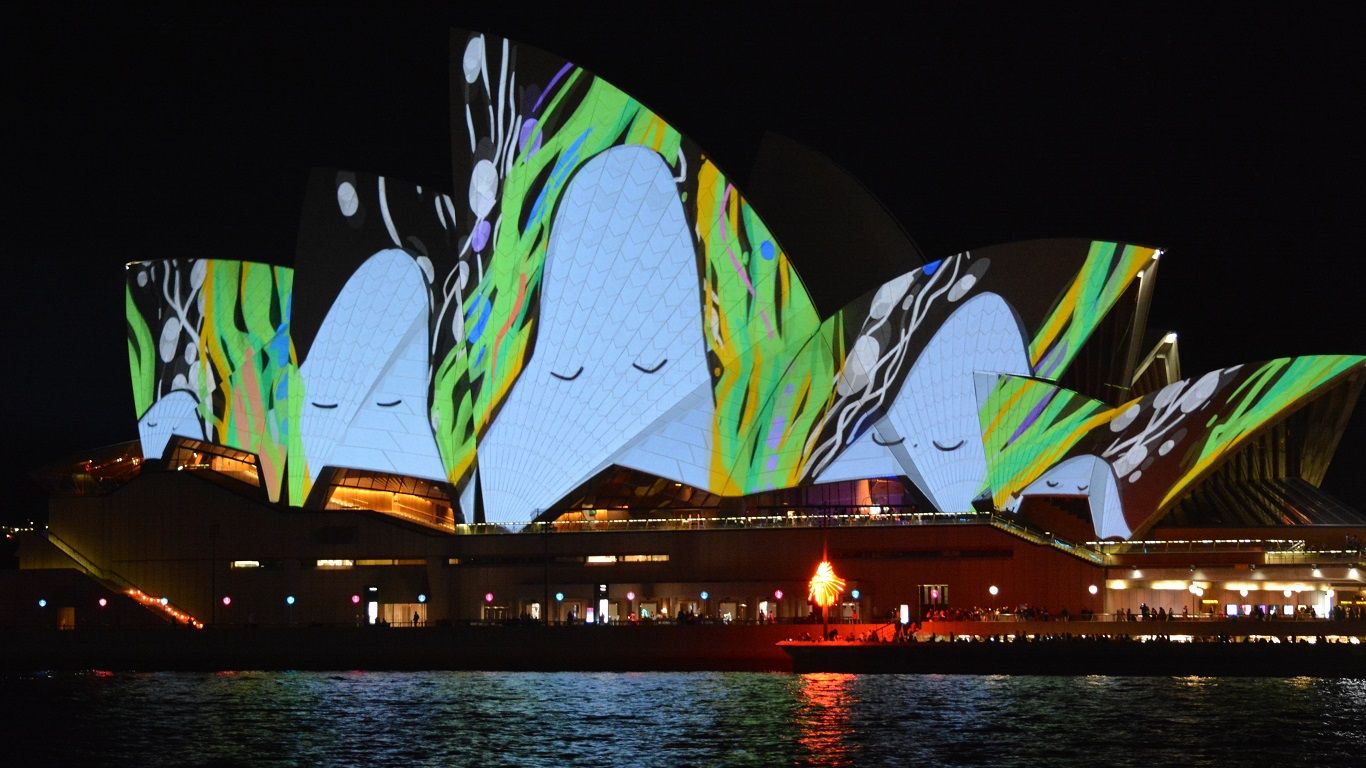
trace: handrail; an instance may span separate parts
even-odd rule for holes
[[[114,572],[103,569],[49,529],[46,534],[49,541],[70,558],[90,576],[94,578],[111,591],[123,593],[146,608],[171,622],[184,621],[200,629],[204,626],[199,620],[166,601],[153,598],[128,580]]]

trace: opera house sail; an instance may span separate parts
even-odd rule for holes
[[[581,563],[669,563],[665,541],[692,534],[687,522],[728,520],[724,527],[803,527],[924,523],[927,540],[968,536],[948,524],[980,525],[994,537],[1021,537],[1082,568],[1106,568],[1113,547],[1151,534],[1170,515],[1205,528],[1228,492],[1246,509],[1301,509],[1293,523],[1363,523],[1317,490],[1363,382],[1362,355],[1317,355],[1234,366],[1182,379],[1173,334],[1149,335],[1147,313],[1163,252],[1139,243],[1065,239],[1003,244],[925,259],[881,209],[852,193],[830,203],[830,216],[864,217],[841,253],[784,205],[782,188],[841,173],[801,147],[777,141],[763,165],[805,169],[755,181],[759,205],[674,125],[618,87],[570,61],[494,35],[458,32],[451,37],[452,192],[363,171],[316,168],[308,181],[293,264],[193,258],[127,264],[125,317],[142,475],[113,494],[127,494],[157,472],[214,475],[215,491],[252,499],[251,520],[313,526],[309,548],[241,561],[304,561],[308,569],[353,567],[367,547],[354,531],[402,523],[388,537],[420,532],[424,542],[373,556],[422,570],[423,594],[449,591],[449,604],[522,589],[522,603],[549,612],[550,573],[485,589],[437,571],[497,562],[529,532],[653,530],[662,538],[589,555],[599,543],[577,544]],[[905,261],[897,274],[847,278],[861,293],[832,307],[798,273],[802,263],[859,262],[859,249],[886,249]],[[698,577],[676,561],[638,584],[692,584]],[[926,602],[947,600],[948,584],[908,575]],[[868,542],[841,547],[846,557],[880,562]],[[944,552],[1000,551],[962,539]],[[776,209],[791,237],[767,225],[762,211]],[[928,559],[908,544],[885,561]],[[901,594],[876,603],[877,611],[909,601]],[[134,583],[162,579],[150,565]]]

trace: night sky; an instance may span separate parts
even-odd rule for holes
[[[292,263],[299,208],[309,167],[332,166],[374,172],[451,190],[447,29],[458,26],[499,33],[560,53],[630,91],[697,141],[743,186],[763,132],[778,131],[823,151],[868,186],[931,258],[1002,241],[1062,236],[1114,239],[1165,247],[1151,325],[1179,332],[1184,374],[1296,353],[1366,353],[1366,324],[1360,321],[1361,248],[1366,239],[1364,76],[1360,15],[1305,18],[1264,11],[1241,16],[1213,10],[1048,17],[958,3],[896,15],[795,10],[690,10],[678,3],[613,11],[485,11],[435,6],[394,15],[343,6],[186,12],[138,6],[33,7],[11,12],[5,30],[6,105],[4,339],[5,521],[27,519],[43,499],[25,480],[31,469],[85,449],[136,438],[123,321],[123,264],[129,260],[205,257]],[[1366,416],[1356,414],[1324,487],[1358,508],[1366,507]],[[882,278],[858,270],[858,254],[838,254],[850,266],[842,292],[856,293]],[[832,255],[791,253],[796,266]]]

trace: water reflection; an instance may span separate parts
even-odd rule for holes
[[[883,676],[717,673],[577,674],[507,673],[93,673],[0,675],[0,706],[6,713],[6,765],[348,765],[689,766],[1036,765],[1069,766],[1225,765],[1254,757],[1262,762],[1356,767],[1366,750],[1366,680],[1214,678]]]
[[[821,766],[840,766],[851,765],[850,726],[850,708],[851,688],[857,676],[850,674],[828,673],[812,673],[800,676],[799,691],[801,702],[796,719],[799,735],[799,742],[808,756],[810,764]]]

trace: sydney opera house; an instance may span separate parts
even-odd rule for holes
[[[495,36],[458,32],[451,39],[453,194],[370,173],[316,169],[305,194],[296,255],[277,264],[195,258],[127,264],[125,322],[138,440],[81,454],[41,475],[52,494],[49,528],[22,541],[21,569],[48,574],[15,610],[21,621],[81,624],[95,619],[95,594],[133,595],[156,619],[227,624],[532,620],[599,622],[642,620],[792,621],[810,614],[804,583],[824,551],[848,583],[840,615],[865,619],[917,616],[935,608],[1038,608],[1075,615],[1155,608],[1206,615],[1328,613],[1337,605],[1366,606],[1366,516],[1318,489],[1366,379],[1366,357],[1344,353],[1258,361],[1188,376],[1180,367],[1176,332],[1147,323],[1163,251],[1135,243],[1082,240],[1027,241],[926,258],[859,185],[817,154],[785,139],[767,140],[748,195],[674,126],[611,83],[563,59]],[[807,263],[827,279],[862,251],[886,252],[905,262],[904,274],[870,285],[851,267],[839,279],[863,292],[832,307],[797,270]],[[827,195],[824,222],[784,199]]]

